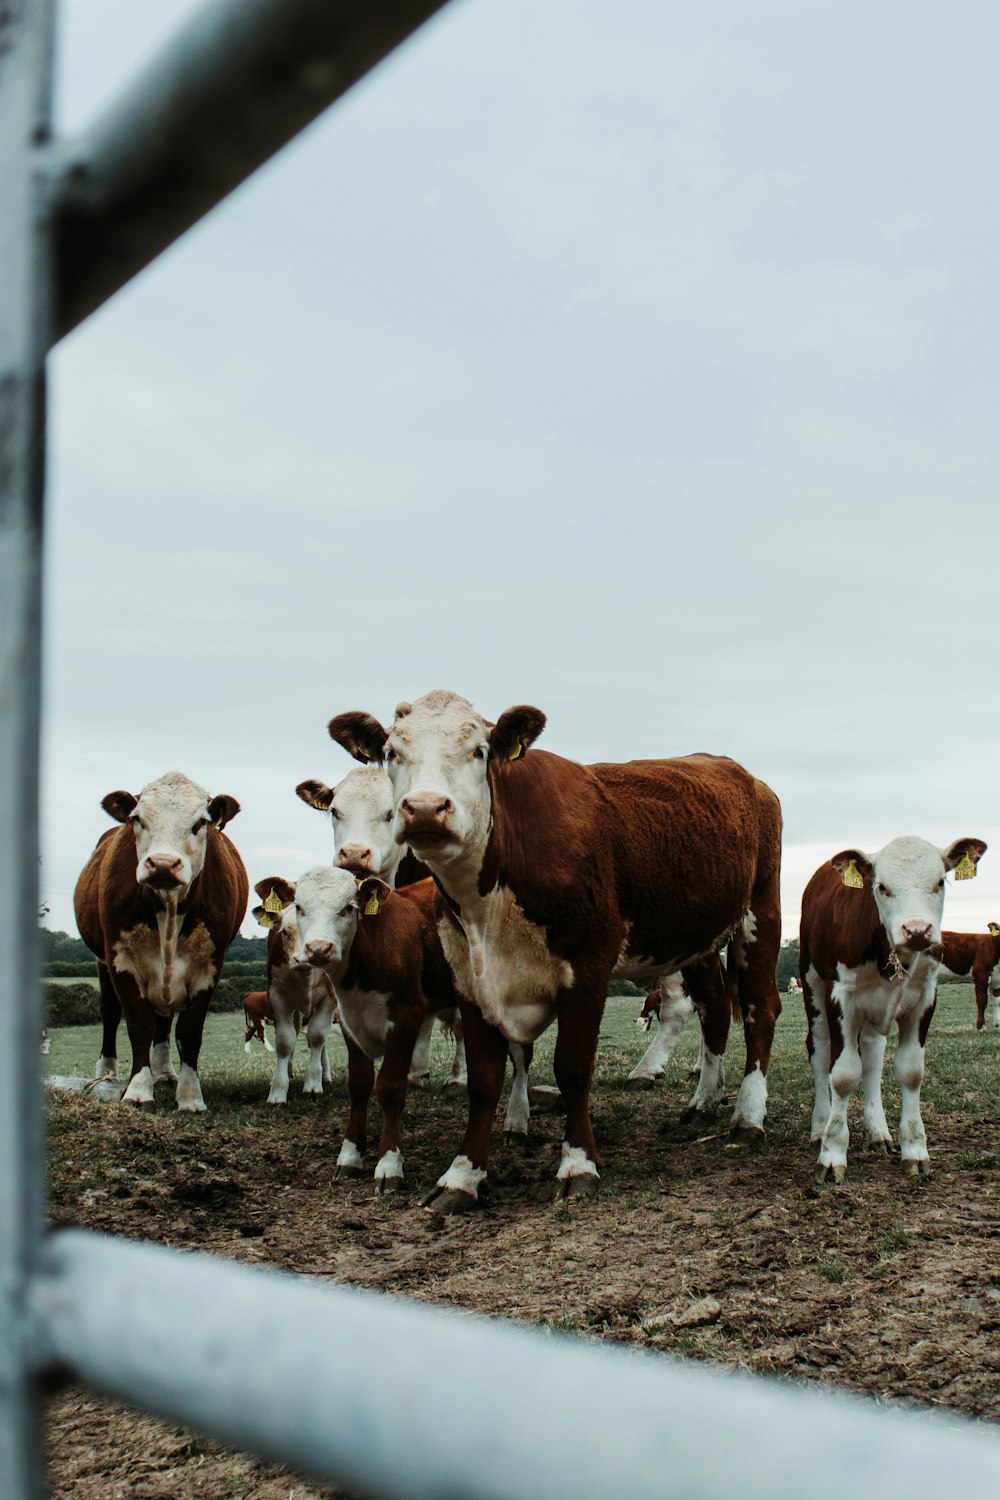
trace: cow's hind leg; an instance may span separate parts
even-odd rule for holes
[[[157,1015],[154,1028],[154,1041],[151,1053],[151,1069],[154,1083],[178,1083],[178,1076],[174,1068],[170,1054],[170,1037],[173,1017],[162,1017]]]
[[[803,996],[807,1024],[806,1039],[808,1055],[814,1078],[814,1102],[811,1121],[810,1142],[815,1145],[821,1141],[830,1115],[831,1099],[830,1080],[831,1058],[831,1040],[826,1008],[828,986],[811,965],[807,965],[803,973]]]
[[[685,986],[683,975],[676,973],[662,978],[659,982],[660,995],[659,1026],[657,1031],[639,1062],[628,1076],[625,1086],[628,1091],[648,1090],[662,1077],[675,1047],[694,1010],[692,999]]]
[[[349,1115],[347,1129],[333,1174],[334,1182],[363,1174],[363,1157],[367,1143],[367,1111],[374,1083],[374,1063],[345,1031],[348,1060]]]
[[[376,1095],[382,1114],[382,1130],[374,1176],[378,1194],[391,1191],[403,1183],[404,1173],[401,1146],[402,1116],[407,1092],[408,1074],[417,1033],[415,1026],[404,1027],[396,1024],[386,1038],[384,1059],[376,1082]]]
[[[197,1070],[205,1020],[211,995],[210,991],[199,996],[177,1017],[176,1038],[181,1063],[176,1092],[176,1106],[178,1111],[186,1113],[202,1113],[207,1111]]]
[[[411,1086],[421,1087],[430,1076],[430,1054],[432,1033],[435,1017],[432,1013],[424,1017],[413,1050],[409,1070],[408,1081]]]
[[[508,1143],[517,1138],[523,1139],[527,1136],[530,1118],[530,1106],[528,1092],[528,1075],[533,1053],[533,1044],[509,1043],[508,1053],[513,1067],[513,1078],[504,1121],[504,1133]]]
[[[603,974],[598,984],[587,984],[585,976],[579,974],[574,989],[560,991],[557,1001],[558,1032],[553,1061],[555,1078],[566,1107],[566,1128],[556,1182],[555,1201],[570,1197],[595,1195],[599,1187],[599,1162],[589,1109],[589,1094],[609,974]]]
[[[702,1034],[698,1085],[681,1118],[685,1120],[715,1114],[725,1097],[725,1054],[731,1017],[731,1002],[719,958],[714,955],[708,961],[688,967],[684,972],[685,982],[699,1016]]]
[[[747,914],[733,943],[738,996],[743,1015],[746,1044],[746,1065],[730,1127],[731,1137],[753,1143],[763,1141],[767,1107],[767,1074],[776,1023],[781,1007],[775,972],[780,942],[780,910],[777,903],[777,875],[772,893],[769,889]]]
[[[486,1179],[492,1126],[506,1071],[507,1041],[498,1029],[488,1024],[477,1008],[468,1002],[463,1002],[461,1008],[468,1069],[468,1114],[466,1130],[460,1151],[422,1205],[435,1212],[445,1214],[467,1211],[477,1205],[480,1184]]]
[[[936,996],[923,1006],[918,1005],[898,1020],[898,1042],[894,1063],[894,1072],[901,1090],[901,1105],[899,1135],[900,1149],[904,1173],[909,1176],[926,1175],[931,1172],[925,1131],[920,1110],[920,1093],[924,1069],[924,1050],[926,1035],[934,1011]]]
[[[866,1140],[869,1145],[882,1148],[887,1154],[894,1149],[891,1133],[885,1116],[882,1097],[882,1077],[887,1038],[866,1023],[862,1028],[859,1043],[862,1066],[862,1083],[864,1102],[864,1125]]]
[[[99,984],[99,1006],[102,1023],[102,1040],[101,1053],[95,1067],[95,1077],[117,1079],[117,1034],[122,1016],[122,1007],[107,965],[98,960],[97,968]]]

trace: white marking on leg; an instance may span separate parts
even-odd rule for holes
[[[176,1093],[177,1109],[182,1112],[199,1113],[207,1110],[204,1100],[197,1072],[182,1061]]]
[[[660,1022],[659,1028],[639,1062],[629,1075],[629,1080],[639,1079],[654,1080],[662,1077],[670,1057],[694,1010],[693,1003],[684,986],[683,979],[679,973],[660,980],[661,1001],[659,1014]]]
[[[251,1050],[251,1044],[250,1040],[246,1040],[244,1044],[244,1053],[249,1054]]]
[[[583,1147],[572,1147],[564,1140],[561,1150],[561,1161],[556,1175],[558,1180],[563,1180],[576,1176],[588,1176],[599,1177],[597,1166],[589,1157]]]
[[[485,1169],[475,1168],[467,1156],[459,1155],[453,1161],[445,1173],[438,1179],[437,1187],[464,1192],[477,1199],[479,1186],[485,1179],[487,1174]]]
[[[849,1016],[844,1018],[845,1031],[844,1048],[833,1067],[830,1076],[830,1113],[820,1146],[818,1161],[821,1166],[846,1169],[849,1140],[848,1103],[862,1078],[862,1064],[859,1049],[858,1029],[856,1025],[848,1029]]]
[[[356,1144],[345,1137],[336,1163],[336,1167],[355,1168],[359,1169],[363,1167],[363,1161]]]
[[[171,1060],[169,1040],[154,1044],[151,1053],[151,1067],[154,1083],[164,1081],[177,1083],[178,1079]]]
[[[925,1130],[920,1109],[920,1093],[924,1069],[924,1049],[919,1040],[920,1012],[916,1009],[898,1019],[899,1040],[894,1061],[894,1073],[901,1090],[899,1141],[902,1160],[925,1163],[929,1161]]]
[[[422,1023],[415,1043],[408,1071],[408,1083],[421,1085],[430,1073],[430,1059],[431,1037],[435,1016],[429,1014]]]
[[[107,1057],[102,1054],[99,1058],[95,1067],[95,1077],[117,1079],[118,1074],[116,1057]]]
[[[751,1072],[744,1075],[737,1099],[731,1123],[731,1129],[744,1128],[763,1131],[766,1117],[767,1089],[766,1078],[757,1062]]]
[[[891,1145],[892,1139],[885,1115],[882,1096],[882,1077],[887,1038],[873,1029],[870,1025],[865,1025],[862,1029],[859,1045],[862,1065],[862,1083],[864,1099],[864,1126],[868,1142],[882,1142]]]
[[[831,1047],[829,1025],[825,1007],[826,985],[814,967],[810,966],[806,975],[806,981],[815,1014],[807,1012],[809,1021],[812,1044],[810,1061],[814,1077],[814,1103],[811,1122],[810,1141],[815,1144],[821,1142],[830,1115],[830,1069]]]
[[[130,1081],[123,1096],[123,1102],[140,1103],[152,1103],[154,1098],[153,1089],[153,1078],[151,1068],[147,1066],[138,1071]]]
[[[712,1113],[723,1100],[725,1093],[725,1055],[715,1055],[702,1041],[701,1054],[701,1064],[698,1083],[688,1107],[700,1112]]]
[[[504,1122],[504,1131],[509,1134],[527,1135],[530,1117],[530,1107],[528,1095],[528,1073],[525,1063],[523,1046],[512,1042],[509,1046],[509,1053],[514,1069],[514,1074]]]
[[[291,1057],[295,1046],[297,1031],[293,1017],[275,1012],[276,1047],[275,1062],[267,1103],[274,1105],[287,1103],[290,1074]]]
[[[377,1162],[374,1173],[375,1180],[395,1180],[402,1181],[404,1176],[403,1167],[403,1160],[401,1150],[397,1148],[386,1152]]]
[[[468,1076],[464,1038],[459,1027],[454,1030],[455,1044],[455,1051],[450,1073],[445,1085],[464,1088],[468,1087]]]

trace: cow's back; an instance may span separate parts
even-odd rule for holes
[[[108,830],[102,835],[79,877],[74,892],[74,912],[80,935],[90,950],[101,960],[105,958],[106,938],[104,920],[105,901],[104,896],[110,874],[122,865],[123,845],[131,845],[133,851],[132,870],[132,883],[135,887],[134,839],[129,830],[119,826]]]

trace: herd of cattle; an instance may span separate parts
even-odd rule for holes
[[[304,1093],[320,1093],[329,1077],[327,1037],[338,1019],[348,1053],[349,1119],[335,1174],[363,1172],[372,1088],[383,1113],[374,1177],[380,1192],[403,1180],[401,1123],[408,1083],[425,1075],[434,1019],[450,1024],[458,1041],[451,1082],[468,1090],[465,1138],[427,1203],[444,1214],[472,1207],[487,1173],[491,1131],[510,1056],[515,1074],[504,1126],[509,1135],[528,1130],[530,1053],[537,1037],[555,1019],[554,1074],[567,1118],[555,1194],[588,1195],[599,1183],[589,1097],[603,1009],[613,976],[658,983],[650,1002],[660,1028],[628,1083],[642,1088],[659,1076],[686,1021],[696,1012],[703,1039],[691,1113],[713,1112],[724,1098],[726,1041],[732,1017],[742,1020],[747,1056],[730,1129],[737,1138],[760,1138],[765,1125],[768,1065],[780,1003],[775,976],[780,939],[781,812],[775,793],[732,760],[708,755],[585,766],[532,747],[546,721],[536,707],[513,707],[492,724],[456,693],[436,691],[398,707],[391,728],[362,712],[332,718],[329,735],[362,763],[335,787],[308,780],[296,792],[333,823],[334,859],[291,880],[275,875],[255,882],[257,918],[268,928],[268,989],[248,1010],[247,1043],[269,1008],[275,1022],[275,1062],[268,1103],[287,1102],[292,1051],[302,1028],[309,1042]],[[905,836],[873,854],[846,848],[815,872],[802,898],[801,975],[816,1093],[811,1135],[819,1145],[819,1175],[841,1180],[847,1167],[847,1101],[862,1081],[867,1140],[892,1145],[880,1092],[887,1032],[898,1026],[895,1072],[903,1093],[898,1140],[905,1172],[930,1170],[919,1101],[925,1041],[942,969],[974,976],[981,1028],[990,991],[1000,1027],[1000,928],[981,937],[941,932],[945,877],[970,878],[987,845],[964,837],[945,849]],[[123,1099],[151,1109],[157,1081],[175,1082],[178,1110],[205,1110],[197,1069],[205,1014],[248,903],[248,875],[225,830],[240,805],[173,772],[133,793],[111,792],[101,804],[118,825],[104,834],[78,880],[74,905],[80,933],[98,960],[103,1037],[97,1076],[117,1077],[117,1030],[124,1013],[132,1048],[132,1071]],[[171,1062],[170,1033],[175,1017],[179,1075]]]

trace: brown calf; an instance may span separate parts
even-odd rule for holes
[[[246,1028],[244,1050],[249,1054],[251,1041],[256,1038],[262,1043],[266,1051],[274,1050],[267,1038],[265,1030],[265,1023],[274,1024],[274,1015],[266,991],[264,992],[249,992],[244,996],[243,1007]]]
[[[988,1000],[993,995],[993,1025],[1000,1030],[1000,925],[991,922],[987,934],[975,934],[946,931],[942,933],[943,954],[942,967],[954,975],[962,977],[971,973],[975,991],[977,1015],[976,1025],[978,1030],[984,1030]]]

